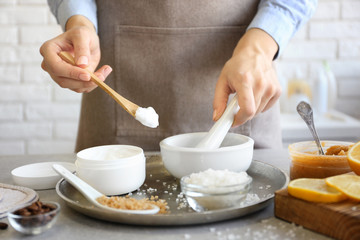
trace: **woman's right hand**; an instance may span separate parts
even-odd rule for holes
[[[60,35],[52,39],[47,41],[41,46],[40,51],[41,55],[43,56],[42,67],[58,85],[64,88],[68,88],[78,93],[89,92],[96,88],[98,86],[90,80],[90,74],[83,68],[86,68],[95,73],[103,82],[112,70],[110,66],[104,65],[95,72],[94,71],[99,63],[100,59],[100,52],[99,39],[93,24],[86,18],[80,15],[75,15],[69,19],[66,25],[66,31]],[[70,52],[74,56],[77,66],[73,66],[67,63],[60,58],[58,54],[62,51]]]

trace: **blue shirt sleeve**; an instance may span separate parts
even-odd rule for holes
[[[51,11],[65,32],[65,26],[68,20],[71,16],[78,15],[82,15],[88,18],[93,24],[97,31],[97,9],[95,0],[48,0],[48,4]]]
[[[292,37],[296,32],[312,15],[315,11],[317,4],[317,0],[261,0],[258,9],[257,13],[247,29],[256,28],[261,29],[269,34],[276,42],[279,48],[275,58],[279,56],[284,48],[288,43]]]

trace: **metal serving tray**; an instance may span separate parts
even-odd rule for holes
[[[81,193],[69,184],[66,180],[62,179],[56,184],[56,192],[70,207],[79,212],[91,217],[107,221],[114,222],[138,225],[151,225],[155,226],[201,224],[221,221],[240,217],[262,209],[269,205],[271,200],[274,196],[275,191],[284,188],[287,184],[289,179],[286,173],[275,167],[259,161],[254,160],[247,172],[253,179],[252,188],[249,194],[253,196],[255,194],[260,198],[256,201],[248,201],[236,207],[202,212],[195,212],[188,205],[184,197],[182,197],[179,180],[170,175],[164,167],[160,155],[154,155],[152,156],[147,156],[147,172],[146,181],[140,189],[132,193],[132,197],[137,198],[156,196],[167,201],[170,208],[170,212],[166,214],[145,215],[105,212],[101,209],[96,207],[86,200]]]

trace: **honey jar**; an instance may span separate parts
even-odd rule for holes
[[[326,154],[324,155],[320,155],[317,147],[315,141],[307,141],[303,142],[299,142],[290,144],[288,148],[291,160],[290,169],[290,179],[305,178],[324,178],[345,173],[351,172],[351,168],[349,167],[347,159],[346,152],[349,146],[353,144],[352,142],[334,141],[322,141],[321,144]],[[336,149],[340,149],[338,152],[330,151]]]

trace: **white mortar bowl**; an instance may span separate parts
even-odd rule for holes
[[[197,172],[204,171],[210,168],[217,170],[222,170],[227,169],[231,171],[245,171],[249,168],[252,161],[254,141],[250,138],[241,134],[229,133],[226,136],[220,148],[211,150],[205,149],[199,149],[194,147],[208,132],[199,132],[197,133],[190,133],[177,135],[166,138],[160,142],[160,147],[162,159],[165,168],[174,176],[178,178]]]

